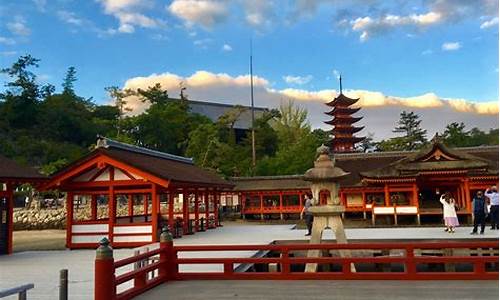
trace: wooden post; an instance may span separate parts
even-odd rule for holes
[[[385,184],[384,187],[384,192],[385,206],[390,206],[390,199],[389,188],[388,184]]]
[[[66,199],[66,214],[67,212],[66,221],[66,247],[71,249],[72,245],[72,232],[73,212],[73,208],[74,196],[73,192],[67,192]]]
[[[214,227],[217,227],[219,223],[218,221],[219,219],[219,206],[220,194],[218,190],[216,190],[215,189],[213,198],[214,204],[214,223],[215,223]]]
[[[168,192],[168,222],[170,231],[173,232],[174,228],[174,193],[173,189],[170,189]]]
[[[245,193],[241,193],[241,214],[243,219],[245,219],[246,200],[246,195]]]
[[[206,189],[204,194],[205,212],[205,220],[206,224],[205,229],[208,229],[209,212],[209,193],[207,189]]]
[[[115,200],[114,187],[110,185],[108,192],[108,227],[109,239],[112,244],[114,240],[114,228],[116,213],[115,204]]]
[[[159,200],[157,192],[157,188],[156,184],[152,184],[151,190],[152,204],[152,217],[151,221],[152,225],[152,240],[153,242],[157,241],[158,235],[158,216],[159,204]]]
[[[412,199],[413,205],[414,205],[419,209],[418,192],[416,183],[414,183],[412,187]]]
[[[283,217],[283,191],[280,191],[279,196],[279,206],[280,214],[280,218],[281,220],[285,219]]]
[[[158,269],[158,275],[164,283],[170,279],[174,279],[170,271],[171,269],[170,265],[175,262],[171,261],[172,254],[173,250],[173,238],[171,233],[164,227],[160,236],[160,265]]]
[[[8,183],[7,181],[6,185],[7,199],[7,218],[8,222],[7,227],[7,253],[10,254],[13,252],[13,230],[14,226],[13,217],[13,206],[14,208],[13,192],[14,188],[13,187],[13,183]]]
[[[364,191],[362,191],[362,199],[363,215],[363,219],[367,220],[366,219],[366,192]]]
[[[470,215],[472,212],[471,204],[470,189],[469,184],[469,180],[470,179],[466,178],[464,183],[465,193],[465,198],[467,211]]]
[[[187,193],[186,192],[185,188],[182,189],[183,200],[182,205],[183,225],[183,234],[187,234],[188,232],[189,212],[189,208],[188,204],[189,198]]]
[[[92,195],[91,198],[91,218],[93,221],[97,220],[97,195]]]
[[[263,195],[260,191],[259,194],[258,193],[260,200],[260,210],[261,220],[265,219],[264,218],[264,210]]]
[[[195,231],[198,232],[199,230],[199,196],[198,194],[199,192],[197,188],[194,193],[195,193],[195,205],[194,209],[195,219]]]
[[[146,194],[142,194],[143,202],[143,210],[144,222],[147,222],[148,208],[148,198]]]
[[[116,297],[115,274],[113,254],[113,250],[109,245],[109,239],[104,238],[100,241],[100,245],[96,252],[95,265],[94,272],[94,300],[104,300],[115,299]]]
[[[129,218],[131,223],[135,222],[134,221],[134,211],[133,198],[132,194],[128,194],[127,199],[128,197],[128,214],[130,218]]]

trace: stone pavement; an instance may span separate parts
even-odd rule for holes
[[[249,300],[274,300],[283,299],[292,300],[296,299],[323,300],[339,299],[346,300],[363,299],[406,300],[410,299],[425,300],[457,300],[466,299],[497,300],[499,296],[498,289],[498,281],[333,281],[325,280],[317,281],[312,280],[308,281],[184,281],[170,282],[157,287],[134,299],[143,300],[171,299],[182,300],[200,300],[211,299],[224,300],[228,299]]]
[[[0,256],[0,289],[7,288],[28,283],[35,283],[35,288],[28,293],[30,299],[57,299],[59,270],[65,268],[69,269],[69,277],[70,281],[69,290],[70,299],[91,299],[93,295],[93,266],[95,254],[95,250],[64,250],[62,251],[32,251],[16,253],[8,256]],[[203,244],[207,245],[214,244],[267,244],[275,240],[304,240],[305,230],[291,230],[291,225],[227,225],[223,227],[174,240],[177,245]],[[471,227],[458,228],[455,234],[445,233],[441,227],[437,228],[427,227],[423,228],[382,228],[346,229],[347,239],[448,239],[452,238],[463,239],[498,238],[498,231],[491,231],[487,229],[485,235],[470,236]],[[133,249],[121,249],[115,251],[115,258],[119,259],[133,255]],[[328,232],[326,238],[332,238],[333,234]],[[223,282],[229,286],[232,282]],[[251,252],[244,255],[251,255]],[[9,299],[17,299],[13,297]]]

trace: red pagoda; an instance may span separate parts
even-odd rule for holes
[[[342,83],[340,77],[340,94],[334,99],[326,104],[333,109],[325,113],[333,118],[333,119],[324,123],[335,126],[330,132],[333,136],[331,150],[336,153],[355,152],[355,144],[364,140],[364,137],[354,137],[355,133],[360,131],[365,127],[356,127],[352,125],[362,119],[362,117],[353,117],[352,115],[359,111],[361,108],[352,108],[351,106],[356,103],[359,99],[353,99],[346,96],[342,93]]]

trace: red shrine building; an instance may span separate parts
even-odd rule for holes
[[[19,165],[19,164],[12,160],[0,155],[0,255],[12,253],[13,247],[13,219],[14,197],[14,192],[19,185],[26,183],[30,183],[36,186],[45,181],[47,178],[31,168]]]
[[[107,237],[114,247],[131,247],[157,242],[161,227],[168,225],[172,229],[181,230],[185,234],[214,228],[218,225],[220,194],[232,189],[232,184],[213,174],[194,165],[191,159],[118,142],[99,136],[95,150],[53,175],[43,189],[56,189],[66,192],[67,227],[66,244],[68,248],[93,248],[100,239]]]
[[[325,113],[333,118],[324,123],[335,126],[330,132],[333,137],[331,147],[331,151],[334,153],[342,153],[355,152],[355,144],[364,140],[364,137],[355,137],[354,134],[362,130],[365,127],[356,127],[353,125],[362,119],[362,117],[353,117],[352,115],[359,111],[360,107],[355,108],[350,107],[360,100],[351,98],[344,95],[341,90],[340,94],[333,100],[325,104],[332,109]]]
[[[419,225],[421,216],[442,215],[442,208],[438,198],[445,192],[450,192],[460,206],[459,216],[468,216],[472,215],[471,202],[474,193],[498,182],[498,146],[459,148],[452,149],[443,144],[436,135],[430,144],[419,151],[401,151],[366,153],[356,152],[355,145],[365,138],[353,135],[364,128],[353,126],[363,117],[352,117],[361,109],[351,107],[359,100],[345,96],[340,86],[340,95],[326,104],[332,109],[325,113],[333,118],[325,123],[333,126],[331,148],[337,166],[350,173],[340,183],[339,198],[346,209],[346,213],[362,213],[365,218],[370,213],[374,225],[378,215],[392,216],[396,225],[400,216],[413,216]],[[301,174],[290,176],[272,176],[239,178],[232,178],[235,185],[234,192],[241,201],[241,212],[244,217],[269,218],[285,218],[298,215],[302,209],[305,193],[309,193],[309,182],[304,181]],[[330,195],[326,190],[320,193],[320,203],[325,203]]]

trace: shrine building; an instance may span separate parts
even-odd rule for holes
[[[25,183],[29,183],[36,186],[46,180],[47,178],[39,173],[35,170],[29,167],[22,166],[12,160],[0,155],[0,255],[12,253],[13,247],[13,219],[14,197],[14,192],[18,186]]]
[[[191,159],[118,142],[104,137],[98,137],[97,145],[93,151],[54,174],[48,183],[43,186],[43,190],[56,189],[66,192],[67,227],[66,246],[70,248],[93,248],[100,239],[107,237],[114,247],[133,247],[151,243],[157,241],[162,226],[168,225],[173,230],[180,230],[185,234],[215,228],[218,224],[220,194],[232,189],[232,185],[215,174],[195,166]]]

